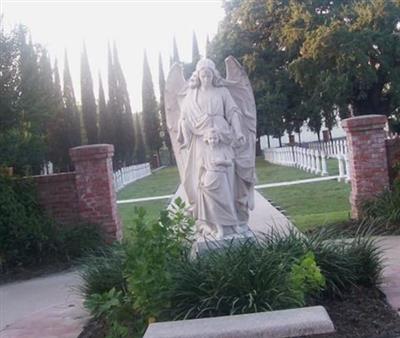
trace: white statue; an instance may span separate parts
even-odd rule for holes
[[[173,65],[167,80],[165,96],[167,112],[167,122],[183,186],[200,234],[223,238],[229,235],[248,231],[249,212],[254,206],[255,161],[256,115],[254,96],[247,75],[235,58],[229,56],[226,60],[227,79],[222,79],[211,60],[205,59],[199,61],[193,74],[187,83],[184,78],[181,65]]]

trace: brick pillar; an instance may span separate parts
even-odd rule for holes
[[[99,224],[102,232],[107,242],[111,242],[115,240],[120,240],[122,237],[121,223],[117,213],[116,194],[113,184],[113,175],[112,158],[114,153],[114,149],[113,145],[103,144],[97,144],[93,145],[70,148],[70,156],[74,164],[76,176],[76,186],[78,197],[78,205],[80,218],[88,223]]]
[[[352,209],[352,217],[356,219],[361,218],[361,207],[364,202],[375,197],[389,186],[389,181],[385,140],[386,137],[384,129],[388,119],[382,115],[367,115],[349,118],[342,121],[342,127],[346,132],[348,148],[348,155],[351,177],[351,190],[350,201]]]

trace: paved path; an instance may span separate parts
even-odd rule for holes
[[[388,303],[400,314],[400,236],[387,236],[380,238],[380,244],[384,252],[384,263],[385,265],[383,273],[383,282],[381,286],[381,290],[385,293]]]
[[[83,309],[81,296],[73,288],[78,286],[80,282],[79,277],[73,272],[66,272],[47,276],[26,281],[11,283],[0,286],[0,338],[77,338],[88,318],[88,313]]]
[[[82,300],[73,288],[79,285],[80,281],[78,276],[72,272],[68,272],[0,286],[0,338],[77,338],[88,318],[88,313],[82,308]],[[400,308],[400,236],[389,236],[380,238],[380,244],[384,251],[384,261],[385,265],[381,289],[386,294],[388,302],[398,312]],[[263,198],[256,193],[256,204],[260,210],[267,208],[272,213],[269,217],[276,224],[288,224],[286,218]],[[251,215],[254,221],[260,216],[265,220],[265,215],[257,212]]]

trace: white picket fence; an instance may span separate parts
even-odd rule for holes
[[[264,149],[264,156],[265,160],[271,163],[280,165],[294,167],[318,175],[325,176],[329,175],[326,161],[328,157],[324,150],[306,148],[295,146],[287,146],[280,148],[274,148]],[[336,157],[338,161],[338,166],[339,170],[338,181],[344,181],[348,182],[350,179],[350,170],[347,154],[347,145],[343,149],[343,153],[337,153]],[[334,158],[334,155],[330,156]]]
[[[147,176],[151,175],[151,169],[149,163],[144,163],[142,164],[134,165],[127,167],[122,168],[115,172],[114,173],[114,185],[117,192],[119,191],[127,185],[137,180]]]
[[[329,159],[330,158],[337,158],[338,155],[346,154],[347,152],[347,147],[346,140],[344,139],[335,139],[331,141],[321,142],[316,142],[310,143],[308,144],[308,148],[315,150],[323,151]]]

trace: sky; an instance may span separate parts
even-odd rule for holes
[[[224,16],[221,0],[114,0],[0,0],[0,12],[3,16],[7,27],[21,23],[27,26],[31,32],[33,41],[44,45],[48,50],[53,62],[57,58],[61,74],[64,60],[64,51],[67,50],[70,68],[74,83],[75,95],[79,101],[80,95],[80,56],[84,41],[86,45],[97,98],[98,92],[98,76],[100,72],[106,88],[107,76],[107,42],[116,41],[120,60],[126,78],[133,111],[141,111],[141,87],[144,50],[146,50],[152,73],[155,90],[158,96],[158,54],[162,55],[165,76],[167,76],[170,56],[172,52],[172,42],[175,35],[181,60],[190,62],[191,58],[193,30],[195,31],[199,43],[200,53],[204,55],[207,35],[211,38],[216,34],[219,22]]]

